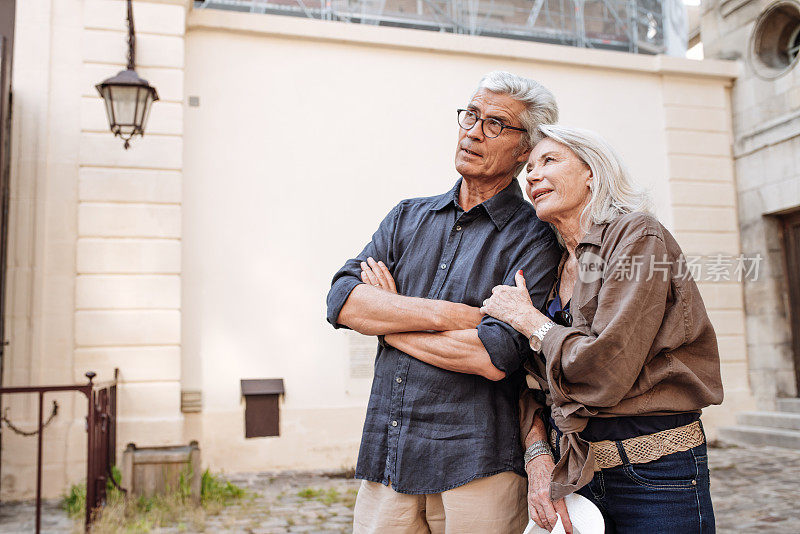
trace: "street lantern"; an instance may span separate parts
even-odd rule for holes
[[[131,0],[127,0],[129,39],[128,64],[126,69],[96,85],[96,88],[105,102],[107,116],[112,134],[124,140],[124,148],[129,149],[131,138],[136,135],[144,136],[144,130],[152,103],[159,99],[156,90],[145,80],[138,76],[134,69],[135,59],[135,35]]]

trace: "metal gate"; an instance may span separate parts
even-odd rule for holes
[[[10,119],[11,103],[11,50],[9,38],[0,33],[0,387],[3,383],[3,371],[5,355],[5,300],[8,210],[9,200]],[[11,22],[13,27],[13,6],[11,6],[11,14],[9,22],[9,4],[1,5],[0,16],[4,17],[6,23]],[[0,428],[0,466],[2,458],[2,432]],[[2,410],[2,397],[0,397],[0,413]]]
[[[82,385],[66,385],[11,387],[0,387],[0,397],[7,394],[38,394],[38,423],[37,430],[25,434],[37,436],[36,500],[36,533],[41,532],[41,485],[43,458],[43,434],[47,423],[44,420],[44,395],[49,392],[75,391],[84,394],[88,401],[86,425],[87,433],[87,469],[86,492],[85,531],[89,532],[94,515],[105,502],[107,483],[116,484],[111,473],[115,461],[116,441],[116,428],[117,386],[118,370],[115,369],[114,381],[104,384],[96,384],[92,381],[96,375],[92,372],[85,373],[89,383]],[[51,418],[55,416],[55,409]]]

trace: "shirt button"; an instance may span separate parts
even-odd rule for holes
[[[396,427],[398,424],[399,423],[395,420],[394,419],[391,423],[392,428],[393,427]]]
[[[455,227],[456,231],[461,231],[462,227],[459,225]]]
[[[397,384],[402,383],[402,379],[401,377],[397,377],[396,380]]]
[[[446,270],[447,265],[444,263],[443,262],[440,266],[440,269],[444,270],[445,268]]]

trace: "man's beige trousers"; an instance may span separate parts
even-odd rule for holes
[[[462,486],[436,494],[411,495],[399,493],[379,483],[362,481],[356,501],[354,513],[354,534],[521,534],[528,523],[526,500],[526,479],[512,472],[506,472],[492,476],[476,479]]]

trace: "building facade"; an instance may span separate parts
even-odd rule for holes
[[[87,369],[106,379],[120,368],[118,448],[134,441],[139,447],[199,442],[204,466],[227,472],[284,469],[339,469],[354,465],[371,379],[376,340],[331,329],[325,321],[325,297],[333,272],[364,245],[386,212],[400,199],[442,193],[457,179],[453,166],[457,129],[455,109],[466,103],[483,73],[506,69],[541,81],[557,95],[563,122],[599,131],[617,147],[638,179],[652,191],[659,217],[674,233],[688,256],[741,255],[732,147],[731,88],[740,68],[735,62],[640,55],[493,38],[204,9],[180,0],[134,1],[137,33],[137,71],[159,91],[145,134],[128,151],[108,131],[102,102],[93,86],[125,66],[125,3],[118,0],[28,0],[17,3],[14,49],[11,184],[6,304],[7,349],[3,361],[5,385],[48,384],[81,381]],[[742,280],[698,280],[720,340],[727,400],[706,413],[708,431],[733,422],[735,411],[752,408]],[[58,395],[61,411],[45,433],[45,487],[54,496],[84,476],[84,406],[67,395]],[[2,432],[2,498],[31,496],[35,463],[30,439]],[[250,437],[245,411],[253,409],[278,416],[278,436]],[[3,399],[10,418],[25,428],[36,418],[33,399]],[[278,395],[276,409],[267,408],[270,395]]]
[[[756,279],[747,279],[744,285],[749,361],[749,378],[760,411],[798,411],[797,399],[800,381],[800,73],[797,57],[800,46],[800,4],[794,1],[772,1],[725,0],[703,2],[701,33],[706,57],[739,59],[743,69],[732,90],[734,154],[737,184],[739,221],[743,253],[764,258],[762,274]],[[795,433],[782,436],[763,429],[738,429],[737,438],[747,438],[748,430],[757,441],[768,443],[778,439],[800,449],[800,421],[781,427]],[[756,425],[751,420],[739,421],[747,426]]]
[[[734,146],[739,202],[739,216],[743,247],[746,252],[764,256],[766,269],[759,280],[745,282],[752,388],[761,408],[774,408],[777,398],[797,396],[798,374],[796,340],[799,325],[792,323],[799,311],[795,287],[799,282],[795,276],[800,268],[791,254],[791,239],[797,239],[792,228],[793,217],[800,209],[800,73],[797,67],[796,49],[791,57],[789,51],[793,31],[795,42],[800,28],[800,5],[794,2],[753,1],[708,3],[704,8],[702,32],[706,56],[742,58],[743,71],[732,90]],[[788,31],[782,41],[779,34]]]

